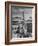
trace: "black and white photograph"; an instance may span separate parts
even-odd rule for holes
[[[32,37],[32,7],[25,7],[15,6],[13,7],[12,5],[11,12],[12,12],[11,15],[11,31],[12,35],[10,35],[14,38],[23,38]]]

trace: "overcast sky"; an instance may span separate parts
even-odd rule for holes
[[[22,16],[23,18],[23,13],[24,11],[24,16],[25,20],[28,20],[30,16],[31,18],[32,16],[32,8],[17,8],[13,7],[15,8],[12,7],[12,15],[17,16]]]

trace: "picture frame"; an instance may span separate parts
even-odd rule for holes
[[[5,2],[5,44],[9,45],[10,44],[16,44],[29,43],[36,43],[37,41],[37,4],[36,3],[32,3],[18,2],[14,2],[9,1]]]

